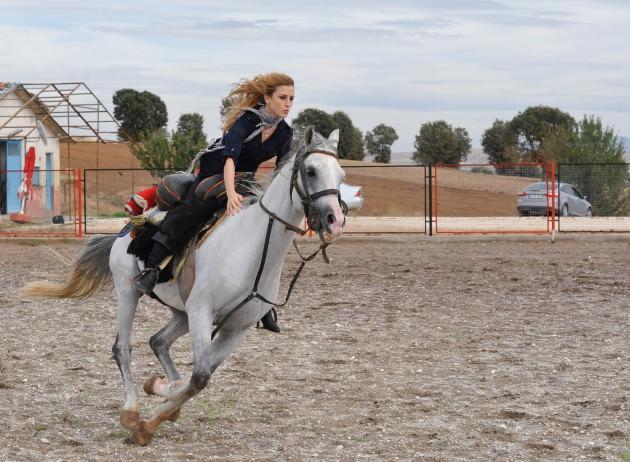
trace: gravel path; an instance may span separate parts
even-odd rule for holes
[[[0,299],[3,311],[0,356],[0,461],[101,461],[124,460],[162,461],[339,460],[504,461],[630,460],[630,293],[629,236],[562,236],[554,245],[544,238],[500,238],[346,237],[330,248],[331,266],[318,260],[307,267],[288,308],[280,312],[281,335],[252,328],[245,342],[214,375],[208,388],[183,408],[179,422],[164,424],[149,447],[135,447],[118,421],[123,387],[110,349],[115,337],[115,293],[106,289],[87,301],[21,301],[15,292],[23,283],[67,270],[66,262],[77,256],[81,243],[56,240],[0,240]],[[151,300],[141,300],[134,330],[133,370],[138,384],[161,370],[148,345],[148,338],[166,322],[169,313]],[[174,345],[174,360],[188,374],[192,363],[188,336]],[[140,396],[144,415],[157,407],[159,398]],[[290,255],[284,285],[299,261]]]

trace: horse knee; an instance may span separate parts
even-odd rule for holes
[[[120,370],[121,366],[121,361],[123,358],[123,354],[126,352],[130,357],[132,349],[131,346],[127,347],[123,347],[119,346],[118,342],[118,338],[117,338],[112,348],[112,353],[113,357],[116,361],[119,368]]]
[[[200,391],[206,387],[208,383],[210,377],[210,373],[203,373],[193,372],[191,379],[191,383],[192,387],[194,387],[196,391]]]
[[[159,341],[159,336],[160,335],[156,334],[149,338],[149,344],[152,350],[156,356],[159,354],[160,350],[163,346],[163,342]]]

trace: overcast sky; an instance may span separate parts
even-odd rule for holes
[[[330,0],[306,1],[110,0],[106,2],[79,0],[3,0],[0,4],[0,81],[27,82],[84,81],[111,110],[112,93],[121,88],[153,91],[166,101],[171,129],[181,113],[198,112],[204,116],[209,138],[219,135],[219,102],[237,80],[260,73],[278,70],[289,74],[296,80],[296,101],[290,120],[306,107],[345,111],[363,132],[382,122],[395,127],[400,137],[393,150],[410,151],[421,123],[441,119],[468,130],[475,146],[479,146],[482,133],[496,118],[508,120],[530,105],[554,105],[580,119],[583,114],[596,114],[621,135],[630,136],[630,0],[482,1],[452,0]]]

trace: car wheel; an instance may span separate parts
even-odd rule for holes
[[[561,209],[560,214],[560,215],[565,217],[569,216],[569,211],[568,204],[564,204]]]
[[[592,211],[593,210],[589,207],[586,212],[586,217],[591,217],[593,216]]]

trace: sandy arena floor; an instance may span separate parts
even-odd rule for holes
[[[182,409],[180,421],[163,425],[149,447],[131,445],[127,432],[118,423],[123,387],[110,350],[115,337],[115,293],[106,289],[87,301],[20,301],[15,292],[23,283],[67,270],[66,262],[78,253],[81,243],[69,241],[0,240],[0,269],[2,313],[0,360],[0,461],[91,461],[324,460],[505,461],[630,460],[630,237],[574,235],[551,244],[547,238],[502,238],[346,237],[330,248],[331,266],[317,260],[306,269],[288,308],[280,311],[281,335],[252,329],[244,343],[215,374],[209,387]],[[143,299],[136,315],[133,364],[137,385],[161,369],[146,342],[166,321],[169,313],[153,301]],[[175,344],[174,357],[182,372],[190,372],[189,337]],[[142,395],[143,414],[155,409],[160,399]],[[285,287],[298,259],[291,253],[286,269]]]

